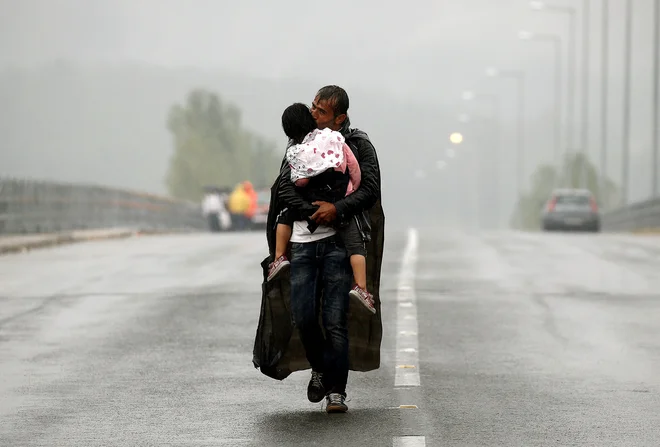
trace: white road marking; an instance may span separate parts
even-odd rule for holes
[[[395,387],[420,386],[418,347],[418,329],[416,299],[414,286],[418,247],[418,232],[414,229],[410,229],[406,246],[402,258],[402,262],[397,291],[398,310],[397,315],[396,363],[395,376]],[[412,367],[403,368],[399,365],[407,365]]]
[[[393,439],[393,447],[426,447],[425,437],[421,436],[405,436],[403,437],[397,437]]]
[[[397,291],[397,300],[398,304],[397,319],[395,387],[420,387],[418,347],[418,327],[415,288],[415,271],[418,254],[418,232],[414,229],[410,229],[406,246],[402,258],[402,262]],[[426,447],[425,436],[403,436],[393,438],[393,447]],[[418,409],[417,405],[411,403],[404,405],[400,405],[398,409]]]

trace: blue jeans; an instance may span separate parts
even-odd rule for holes
[[[291,304],[293,319],[306,352],[306,356],[313,370],[324,374],[323,382],[328,392],[345,394],[349,366],[348,355],[348,319],[349,293],[353,277],[348,255],[343,245],[338,245],[333,237],[316,242],[304,243],[293,243],[291,253]],[[320,304],[317,299],[317,290],[320,286],[323,290],[323,300]],[[319,323],[319,306],[321,311],[325,338]]]

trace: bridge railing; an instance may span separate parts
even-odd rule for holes
[[[161,196],[99,186],[4,178],[0,178],[0,234],[33,234],[104,228],[134,228],[144,230],[207,230],[208,225],[202,214],[200,204]],[[660,198],[656,198],[602,213],[602,227],[604,231],[660,231]]]
[[[627,206],[604,213],[602,217],[602,226],[604,231],[631,231],[640,232],[652,230],[653,231],[660,231],[660,198],[649,200],[632,204]]]
[[[15,179],[0,178],[0,234],[32,234],[103,228],[116,228],[125,227],[146,230],[206,230],[206,223],[202,215],[200,204],[154,195],[98,186]]]

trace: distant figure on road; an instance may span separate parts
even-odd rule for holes
[[[227,198],[227,194],[223,192],[221,188],[211,187],[207,187],[205,195],[202,204],[202,213],[207,219],[210,232],[227,231],[231,225],[231,219],[225,205]]]
[[[239,231],[247,229],[248,223],[248,219],[246,215],[249,211],[251,204],[251,198],[246,189],[244,183],[239,183],[231,193],[228,200],[228,206],[232,222],[232,226],[234,229]]]
[[[246,225],[250,225],[256,213],[258,206],[258,195],[250,181],[244,181],[242,185],[244,190],[248,197],[249,201],[249,205],[245,213],[246,221]]]
[[[383,247],[384,217],[380,201],[380,171],[376,152],[366,133],[351,128],[348,116],[349,98],[344,89],[331,85],[319,89],[312,104],[311,113],[319,129],[328,129],[341,133],[358,162],[361,173],[360,185],[353,193],[333,202],[321,201],[309,202],[300,190],[311,187],[297,189],[291,179],[291,169],[284,159],[281,171],[272,188],[267,234],[270,255],[262,263],[264,278],[261,315],[255,343],[253,362],[266,375],[281,380],[292,372],[312,367],[312,373],[307,392],[309,401],[318,402],[326,397],[326,412],[346,412],[348,408],[345,402],[348,371],[370,371],[380,367],[380,347],[382,336],[379,289]],[[335,228],[352,220],[356,220],[367,254],[367,288],[373,295],[375,312],[349,312],[349,296],[353,275],[345,246]],[[268,283],[268,265],[275,260],[277,218],[284,209],[292,209],[304,216],[309,215],[318,226],[312,234],[305,220],[294,222],[291,238],[290,279],[286,274]],[[302,345],[291,343],[293,332],[289,307]],[[323,331],[319,324],[319,313],[323,314]],[[316,176],[309,182],[322,181],[322,176]]]

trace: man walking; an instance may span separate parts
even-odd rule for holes
[[[290,171],[286,166],[280,174],[278,186],[279,200],[284,204],[300,211],[309,211],[310,206],[317,207],[311,218],[320,226],[311,234],[305,221],[294,223],[291,239],[291,312],[312,371],[307,391],[308,399],[312,402],[320,402],[325,396],[327,412],[346,412],[348,408],[345,402],[349,367],[349,329],[348,324],[349,294],[353,277],[347,253],[336,233],[335,226],[356,218],[365,243],[372,242],[372,224],[368,210],[374,208],[378,216],[377,241],[378,247],[368,257],[373,256],[370,269],[368,261],[369,289],[377,292],[380,275],[380,263],[382,259],[382,226],[384,222],[380,205],[380,170],[375,150],[368,137],[364,132],[350,128],[348,116],[349,98],[344,89],[332,85],[321,88],[314,99],[311,110],[318,127],[340,131],[359,162],[362,176],[360,187],[353,193],[333,203],[323,202],[306,203],[304,199],[296,190],[290,179]],[[378,350],[382,331],[380,324],[380,302],[377,298],[378,338]],[[319,324],[319,309],[322,317],[323,331]],[[318,299],[320,290],[322,294],[322,300]]]

